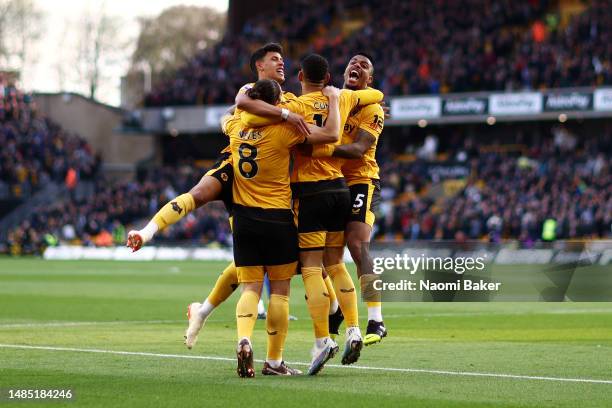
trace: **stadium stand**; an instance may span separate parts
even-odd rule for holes
[[[122,181],[110,181],[100,174],[96,179],[92,193],[78,197],[70,195],[60,202],[38,207],[28,219],[24,220],[15,228],[9,232],[6,241],[0,244],[0,251],[5,253],[22,254],[40,253],[45,247],[59,243],[90,246],[111,246],[124,244],[127,228],[155,213],[157,209],[179,192],[190,188],[202,176],[202,169],[192,164],[188,165],[158,168],[140,174],[140,180]],[[211,244],[227,246],[232,239],[226,213],[222,204],[216,202],[208,205],[191,214],[174,227],[157,235],[156,243],[174,243],[178,241],[201,245]]]
[[[493,144],[468,138],[435,155],[446,159],[436,161],[469,167],[469,175],[454,192],[436,198],[431,189],[436,184],[427,169],[431,162],[414,155],[413,160],[402,162],[387,160],[381,167],[382,193],[384,200],[376,226],[378,239],[448,239],[452,240],[483,239],[493,242],[499,242],[504,239],[518,239],[525,245],[544,240],[543,227],[546,220],[554,220],[555,231],[554,239],[603,238],[612,236],[612,180],[609,173],[612,168],[612,135],[609,130],[598,137],[579,139],[564,127],[553,126],[552,132],[536,142],[521,144],[519,135],[515,135],[509,140]]]
[[[295,88],[296,57],[312,49],[329,57],[337,85],[348,54],[360,48],[374,53],[377,81],[375,85],[389,95],[601,85],[612,84],[609,1],[595,1],[565,22],[554,13],[548,1],[523,2],[480,0],[452,2],[348,1],[322,1],[317,8],[307,8],[305,0],[282,5],[279,19],[270,22],[265,15],[254,16],[243,25],[239,35],[229,33],[218,45],[192,58],[172,79],[160,83],[146,99],[146,105],[157,106],[229,103],[237,89],[251,78],[247,60],[252,48],[271,39],[282,38],[287,52],[288,89]],[[462,135],[443,141],[433,135],[425,140],[410,140],[400,155],[383,141],[379,149],[383,198],[374,230],[378,240],[479,239],[493,242],[516,238],[526,245],[551,238],[542,235],[545,222],[554,220],[554,239],[612,238],[612,134],[610,126],[600,126],[601,134],[549,125],[536,140],[522,140],[518,130],[494,140]],[[39,116],[33,100],[0,75],[0,198],[27,198],[48,181],[75,186],[74,191],[51,205],[40,206],[0,241],[0,253],[39,253],[47,246],[58,242],[100,246],[124,244],[125,231],[153,215],[166,201],[196,184],[204,169],[191,160],[142,171],[131,181],[110,181],[99,170],[100,160],[83,139],[67,133],[47,118]],[[156,242],[188,242],[199,245],[229,245],[231,237],[225,211],[220,203],[211,203],[157,236]],[[430,169],[435,166],[465,173],[444,179]],[[315,35],[326,40],[309,41]]]
[[[315,51],[329,58],[335,82],[339,86],[348,55],[355,50],[366,50],[374,56],[376,72],[375,86],[387,95],[430,94],[487,90],[511,90],[606,85],[612,85],[611,47],[612,25],[609,0],[597,0],[567,22],[563,22],[549,0],[524,2],[481,0],[463,0],[454,2],[346,1],[337,2],[323,1],[315,8],[296,2],[283,6],[279,14],[284,16],[271,22],[263,15],[249,20],[242,28],[240,35],[229,34],[216,46],[196,56],[171,79],[161,83],[146,97],[145,105],[153,106],[232,103],[237,87],[252,79],[248,65],[248,54],[257,46],[267,41],[282,39],[286,49],[287,81],[284,87],[289,90],[297,89],[295,61],[306,51]],[[309,41],[316,32],[317,41]]]
[[[82,180],[92,179],[95,175],[99,161],[86,141],[78,136],[67,133],[49,119],[38,114],[36,105],[31,96],[16,88],[4,75],[0,74],[0,144],[2,148],[0,152],[0,199],[5,200],[15,199],[19,202],[30,197],[33,193],[50,181],[63,182],[68,174],[79,174]]]
[[[407,145],[406,150],[413,153],[392,157],[388,149],[382,149],[378,160],[381,164],[382,200],[375,227],[375,237],[379,240],[427,240],[434,239],[457,240],[476,239],[495,242],[516,238],[526,247],[543,240],[543,224],[551,218],[555,223],[555,239],[598,238],[612,238],[612,154],[612,133],[608,130],[597,137],[578,139],[570,130],[555,124],[550,132],[535,140],[524,140],[518,135],[492,142],[467,138],[446,143],[429,157],[418,144]],[[152,216],[166,201],[193,186],[205,171],[195,163],[185,160],[177,165],[141,171],[136,179],[128,182],[111,182],[98,174],[94,193],[80,198],[73,195],[53,205],[38,208],[30,217],[9,233],[8,238],[0,247],[3,252],[24,253],[39,253],[45,246],[58,242],[88,245],[106,246],[123,244],[126,230]],[[226,213],[219,201],[198,210],[175,226],[158,235],[155,243],[224,246],[230,245],[231,237]],[[467,176],[443,180],[429,170],[431,165],[468,168]]]

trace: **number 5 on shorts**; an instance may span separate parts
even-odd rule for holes
[[[363,205],[363,199],[365,196],[365,194],[360,194],[357,194],[355,198],[355,203],[353,204],[353,208],[361,208]]]

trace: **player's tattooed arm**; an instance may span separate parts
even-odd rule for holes
[[[376,142],[376,138],[372,135],[363,129],[359,129],[357,133],[355,141],[351,143],[339,145],[335,146],[332,156],[337,157],[351,159],[356,159],[361,158],[370,147]]]

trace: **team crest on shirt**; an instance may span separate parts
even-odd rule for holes
[[[223,172],[222,174],[221,172],[221,179],[226,182],[228,181],[228,177],[227,173]]]

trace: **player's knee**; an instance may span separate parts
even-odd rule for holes
[[[347,246],[352,257],[355,263],[360,264],[362,259],[362,255],[361,253],[362,247],[362,243],[357,239],[352,238],[347,241]]]
[[[326,248],[324,252],[323,261],[324,266],[329,266],[338,264],[343,261],[344,247],[333,247],[331,248]]]
[[[270,282],[270,290],[271,294],[274,294],[284,296],[289,296],[290,290],[290,281],[288,278],[287,280],[271,281]]]
[[[256,293],[259,297],[262,288],[263,282],[249,282],[247,283],[243,283],[243,292],[247,291],[251,291]]]

